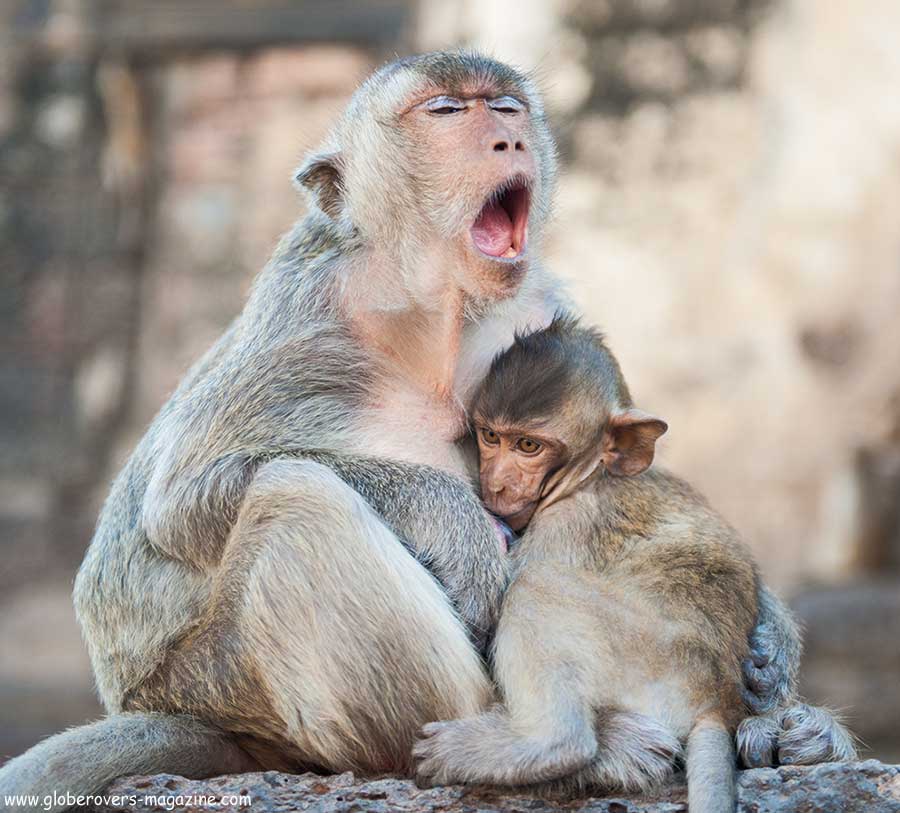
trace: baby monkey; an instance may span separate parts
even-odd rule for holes
[[[571,790],[593,787],[642,791],[668,778],[685,742],[690,813],[734,810],[734,730],[746,712],[741,696],[741,664],[756,617],[757,569],[735,531],[685,482],[659,469],[650,470],[657,439],[668,429],[664,421],[635,408],[617,362],[598,333],[558,316],[548,328],[517,339],[512,347],[495,360],[476,397],[472,413],[479,448],[482,495],[487,507],[516,531],[527,530],[513,550],[513,580],[504,601],[493,648],[494,672],[505,703],[477,717],[427,725],[414,751],[421,784],[463,783],[521,785],[560,781]]]

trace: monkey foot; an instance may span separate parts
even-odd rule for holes
[[[797,704],[773,715],[746,718],[739,726],[736,734],[737,748],[741,761],[747,768],[768,767],[779,765],[810,765],[822,762],[854,761],[858,753],[852,736],[833,714],[825,709],[804,704]]]

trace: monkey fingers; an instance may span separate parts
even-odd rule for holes
[[[779,763],[785,765],[807,765],[821,762],[840,761],[851,761],[857,757],[857,749],[852,736],[836,717],[827,709],[802,704],[798,704],[787,709],[781,717],[781,725],[777,741],[777,754]]]
[[[791,689],[792,679],[786,653],[780,646],[777,633],[770,625],[762,623],[755,628],[750,637],[750,655],[741,663],[745,684],[742,690],[742,698],[752,712],[757,715],[764,714],[771,711],[784,702]]]
[[[777,682],[777,670],[774,666],[767,664],[761,667],[756,666],[753,658],[748,658],[742,662],[742,669],[745,685],[742,689],[742,698],[749,708],[757,714],[763,714],[772,710],[776,699],[772,694]]]
[[[748,768],[771,767],[778,765],[807,765],[831,761],[850,761],[857,757],[857,749],[852,736],[836,717],[826,709],[799,703],[774,714],[746,718],[739,726],[736,735],[737,752],[743,765]]]
[[[773,716],[752,716],[744,719],[738,727],[736,734],[736,748],[741,764],[746,768],[774,767],[777,749],[778,736],[780,729],[778,720]]]
[[[748,637],[749,657],[742,665],[745,682],[744,701],[754,714],[765,714],[790,705],[795,695],[801,648],[799,630],[789,610],[766,585],[760,584],[758,588],[758,616],[756,626]]]

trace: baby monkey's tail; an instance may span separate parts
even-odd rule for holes
[[[719,717],[707,716],[696,722],[688,737],[686,759],[688,791],[688,810],[692,813],[734,813],[736,805],[735,766],[735,753],[732,735]]]

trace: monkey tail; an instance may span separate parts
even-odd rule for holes
[[[76,797],[99,795],[113,779],[130,774],[176,773],[189,778],[203,778],[218,774],[244,771],[258,767],[245,752],[223,732],[190,716],[153,713],[126,713],[111,716],[93,723],[73,728],[45,740],[0,768],[0,813],[9,813],[32,810],[47,813],[58,813],[76,804]]]
[[[688,737],[686,759],[688,794],[688,808],[691,813],[734,813],[736,807],[735,754],[732,735],[718,717],[706,717],[696,722]]]

